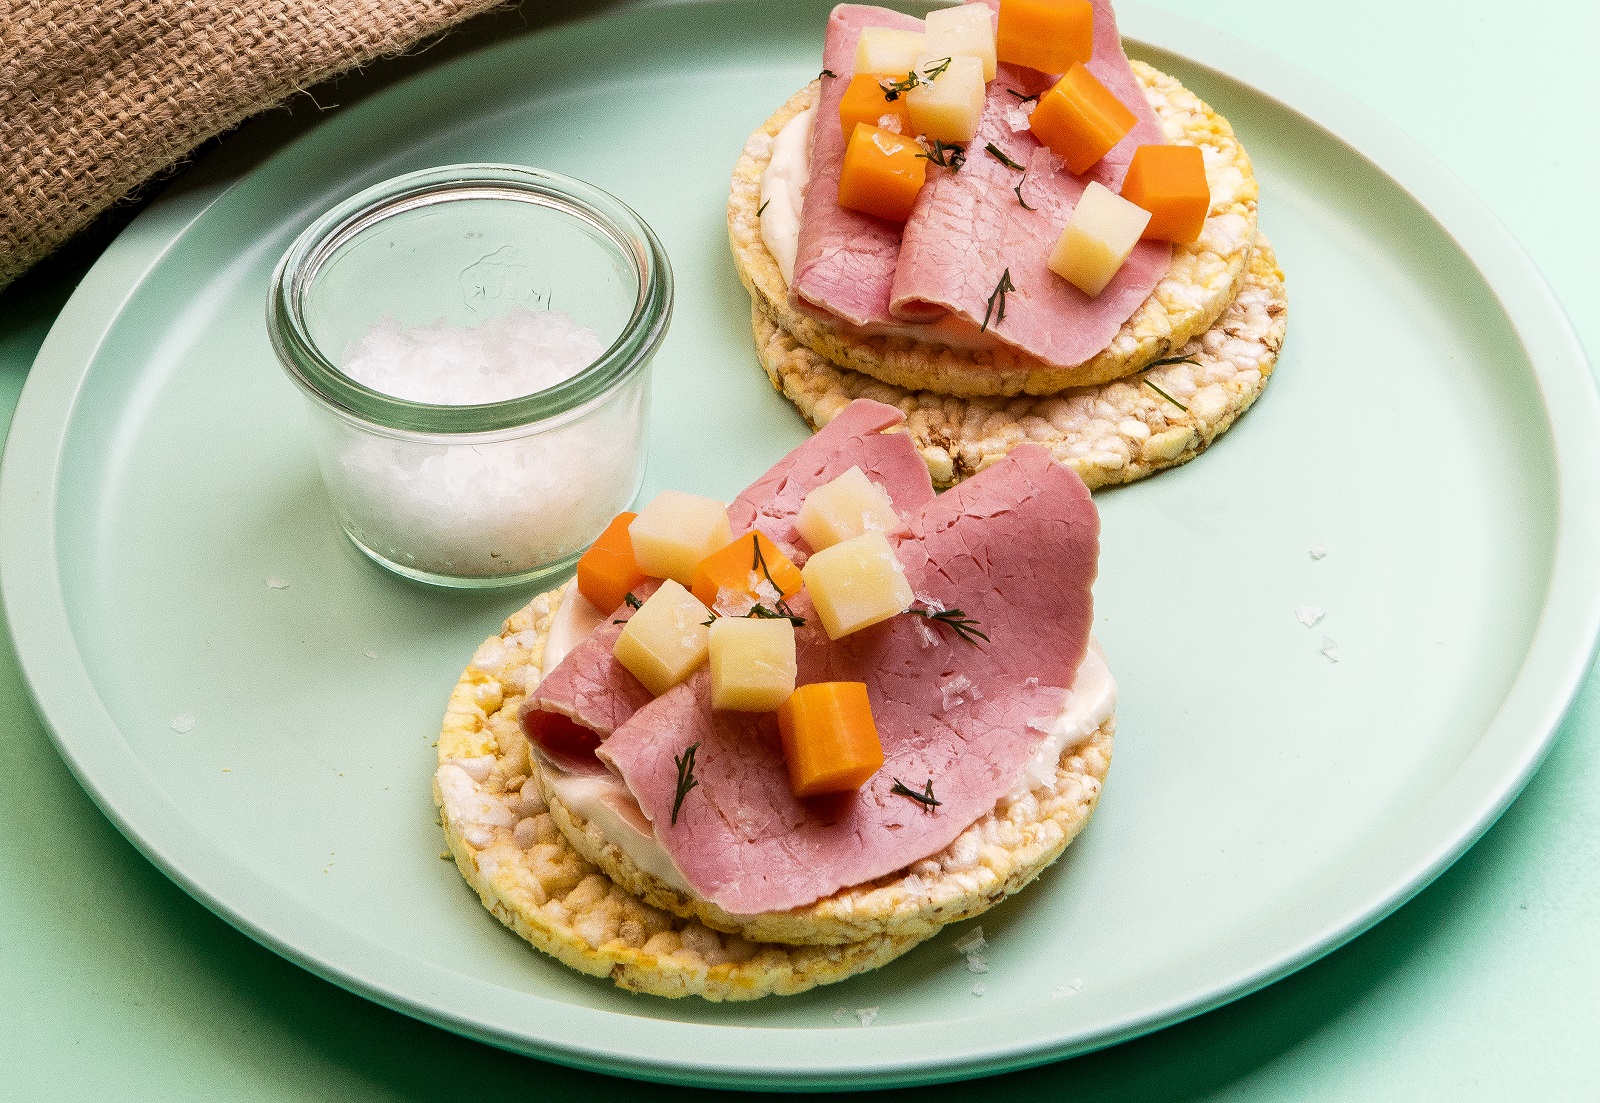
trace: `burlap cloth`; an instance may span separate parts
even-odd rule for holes
[[[145,181],[204,141],[308,85],[374,58],[402,51],[503,0],[256,0],[244,3],[186,0],[0,0],[0,288],[8,283]]]

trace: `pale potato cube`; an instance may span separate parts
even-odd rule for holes
[[[660,492],[628,526],[636,563],[645,574],[660,578],[669,578],[686,586],[691,585],[699,562],[733,541],[725,504],[715,500],[671,489]]]
[[[902,533],[907,529],[884,487],[872,481],[855,465],[846,472],[829,482],[813,489],[806,497],[796,517],[796,528],[813,551],[819,551],[869,531]]]
[[[925,18],[926,40],[923,57],[967,56],[976,57],[982,62],[985,81],[994,79],[997,70],[996,49],[996,33],[992,10],[986,3],[973,3],[931,11]]]
[[[1124,199],[1097,182],[1091,182],[1073,212],[1048,261],[1052,270],[1091,297],[1097,296],[1118,272],[1137,243],[1150,218],[1150,213]]]
[[[679,583],[668,580],[632,615],[612,648],[617,660],[657,696],[683,681],[707,658],[711,612]]]
[[[874,27],[863,28],[859,37],[853,75],[872,75],[902,79],[914,69],[917,61],[924,51],[925,35],[921,32]]]
[[[709,656],[713,709],[739,711],[774,711],[794,692],[797,670],[794,628],[788,619],[755,619],[739,617],[722,617],[713,622],[709,631]]]
[[[901,613],[913,603],[914,595],[888,539],[880,532],[869,532],[813,554],[802,568],[804,585],[830,639],[837,639]]]
[[[936,58],[924,57],[919,63],[918,72],[923,82],[906,94],[908,114],[913,133],[948,143],[970,142],[976,134],[986,95],[982,61],[974,57],[942,55]]]

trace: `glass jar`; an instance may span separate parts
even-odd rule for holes
[[[308,397],[315,449],[334,511],[351,541],[378,564],[409,578],[445,586],[476,587],[536,581],[567,568],[638,491],[645,463],[649,364],[667,330],[674,296],[669,260],[654,233],[633,210],[597,187],[553,173],[505,165],[465,164],[406,174],[369,188],[326,213],[300,235],[276,267],[266,312],[273,347],[287,372]],[[345,355],[376,325],[470,327],[517,310],[563,312],[598,336],[602,355],[570,378],[531,394],[468,406],[414,401],[378,391],[345,374]]]

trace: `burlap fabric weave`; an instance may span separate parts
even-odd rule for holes
[[[402,50],[504,0],[256,0],[250,3],[185,0],[0,0],[0,288],[7,284],[138,185],[214,135],[312,83],[376,57]]]

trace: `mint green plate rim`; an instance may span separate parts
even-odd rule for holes
[[[1377,923],[1437,876],[1493,823],[1538,767],[1590,664],[1600,626],[1600,399],[1579,342],[1556,299],[1519,245],[1467,188],[1380,115],[1272,55],[1170,13],[1124,2],[1118,12],[1125,36],[1221,74],[1341,141],[1385,175],[1472,260],[1524,347],[1544,404],[1555,459],[1559,515],[1550,585],[1521,669],[1495,718],[1451,779],[1419,807],[1396,874],[1340,919],[1258,964],[1089,1031],[1067,1035],[1045,1023],[1014,1021],[1006,1038],[949,1030],[949,1041],[923,1024],[830,1035],[825,1058],[809,1031],[711,1026],[630,1018],[621,1033],[615,1014],[530,998],[553,1012],[530,1029],[477,1017],[461,976],[394,956],[301,910],[268,886],[242,878],[210,840],[186,834],[184,823],[157,799],[95,691],[70,629],[57,561],[57,491],[69,420],[102,341],[140,283],[228,187],[214,182],[168,195],[146,210],[103,255],[65,306],[41,349],[18,404],[0,472],[0,585],[20,667],[59,752],[100,808],[148,859],[215,913],[273,950],[347,989],[425,1021],[505,1048],[589,1069],[665,1082],[784,1089],[892,1086],[952,1080],[1021,1068],[1109,1045],[1176,1022],[1247,994],[1300,968]]]

